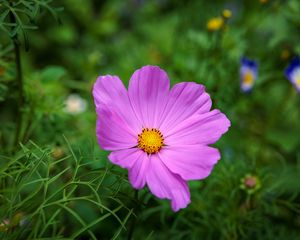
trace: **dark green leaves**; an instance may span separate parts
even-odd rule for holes
[[[49,12],[58,22],[60,21],[57,13],[64,9],[57,7],[53,7],[53,0],[2,0],[0,3],[0,30],[6,33],[8,36],[18,42],[18,35],[22,35],[24,43],[26,49],[28,49],[28,45],[29,41],[28,36],[28,30],[35,30],[39,27],[35,24],[41,14],[45,11]]]

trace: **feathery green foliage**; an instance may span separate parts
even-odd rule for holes
[[[33,142],[29,142],[28,146],[22,145],[22,149],[16,154],[15,158],[7,160],[1,163],[1,176],[0,180],[1,190],[1,206],[0,215],[7,219],[13,219],[18,217],[15,222],[11,221],[4,226],[8,229],[0,234],[1,239],[39,239],[50,238],[61,239],[68,235],[70,240],[83,236],[93,239],[98,239],[97,235],[105,237],[112,237],[114,232],[118,235],[121,231],[126,229],[126,222],[133,212],[119,199],[123,198],[118,196],[122,194],[120,188],[124,185],[128,185],[127,181],[110,167],[106,167],[95,169],[91,169],[88,163],[82,163],[83,156],[76,156],[71,147],[69,148],[70,154],[58,159],[52,158],[50,148],[42,148],[38,146]],[[102,231],[109,223],[111,232]]]
[[[90,0],[0,0],[0,239],[241,239],[299,239],[300,230],[300,136],[300,96],[284,75],[284,70],[292,58],[300,54],[300,4],[298,0],[217,1],[125,0],[100,1]],[[134,70],[146,64],[159,65],[168,72],[172,84],[182,81],[194,81],[205,85],[212,98],[214,106],[226,114],[232,123],[231,129],[217,144],[222,157],[210,176],[206,180],[190,182],[192,204],[177,213],[172,212],[168,201],[160,200],[152,196],[146,188],[137,193],[129,184],[126,171],[109,163],[106,152],[98,147],[95,135],[95,122],[96,118],[91,92],[92,85],[98,75],[112,74],[119,75],[126,85]],[[259,65],[259,75],[252,92],[247,94],[240,91],[239,80],[240,59],[242,55],[257,60]],[[215,17],[221,17],[224,9],[230,9],[233,15],[225,21],[221,28],[211,32],[207,28],[208,21]],[[85,103],[81,111],[68,108],[67,96],[79,94],[78,103]],[[250,176],[257,186],[254,190],[247,188],[246,181]]]

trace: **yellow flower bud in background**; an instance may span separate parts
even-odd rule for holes
[[[223,17],[226,19],[230,18],[232,16],[232,12],[228,9],[224,9],[222,13]]]
[[[220,29],[224,25],[224,21],[223,18],[219,17],[214,17],[216,18],[211,18],[207,23],[207,29],[210,31],[215,31]]]

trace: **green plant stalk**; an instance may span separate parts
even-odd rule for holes
[[[24,95],[24,87],[22,70],[21,61],[20,47],[18,39],[18,35],[16,33],[16,35],[12,37],[12,39],[14,47],[15,58],[16,70],[16,81],[18,88],[18,100],[16,124],[16,129],[14,145],[16,148],[20,138],[21,132],[23,119],[23,115]],[[10,15],[11,21],[12,23],[16,23],[16,19],[13,13],[11,12],[10,11]]]
[[[24,94],[23,80],[22,73],[21,62],[20,51],[20,47],[16,40],[15,39],[13,40],[14,44],[15,57],[16,65],[16,78],[18,86],[18,105],[17,114],[16,127],[15,144],[14,144],[16,147],[19,141],[22,127],[23,115]]]
[[[138,216],[133,216],[133,217],[130,224],[127,237],[127,240],[132,240],[133,238],[134,229],[136,224],[136,219],[137,221]],[[138,214],[138,212],[140,209],[138,195],[138,190],[135,190],[135,193],[134,198],[137,203],[136,208],[136,214]]]

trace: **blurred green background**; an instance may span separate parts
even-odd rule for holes
[[[0,239],[220,239],[300,239],[300,96],[284,75],[284,70],[292,58],[300,54],[300,0],[290,0],[183,1],[175,0],[63,0],[59,1],[33,0],[0,0],[0,206]],[[95,132],[96,116],[91,92],[92,86],[98,76],[107,74],[118,75],[127,85],[131,75],[136,69],[148,64],[157,65],[166,70],[173,84],[184,81],[192,81],[204,84],[213,101],[213,106],[226,114],[233,125],[216,145],[222,153],[222,157],[211,175],[203,181],[190,182],[192,203],[178,213],[172,212],[168,202],[154,197],[145,189],[136,194],[128,182],[126,171],[109,163],[107,153],[98,147]],[[258,78],[252,91],[248,93],[241,92],[239,76],[240,60],[244,56],[257,60],[259,67]],[[20,48],[23,82],[23,99],[20,104],[16,54],[16,45]],[[215,17],[223,23],[211,30],[207,24]],[[230,10],[231,16],[223,17],[225,9]]]

